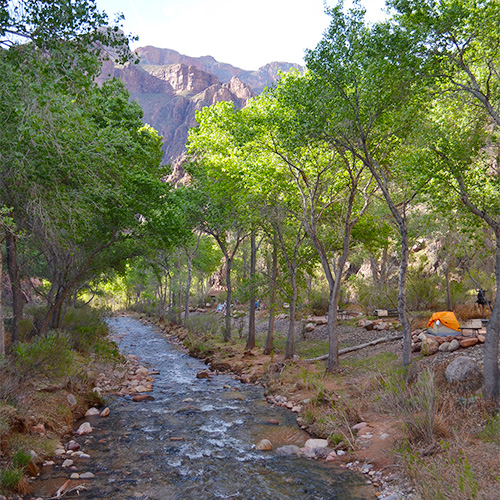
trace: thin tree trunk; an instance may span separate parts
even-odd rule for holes
[[[483,351],[484,355],[484,379],[483,394],[485,399],[498,402],[500,399],[500,381],[498,361],[499,345],[500,317],[500,227],[497,226],[495,230],[496,244],[496,257],[495,270],[496,288],[495,301],[486,330],[486,338]]]
[[[6,258],[9,277],[11,285],[13,310],[13,319],[11,331],[11,345],[14,345],[19,339],[18,327],[23,315],[23,298],[21,288],[20,275],[17,260],[17,237],[10,231],[6,229]]]
[[[266,355],[270,355],[273,350],[274,324],[275,320],[276,299],[277,285],[278,264],[277,251],[277,236],[275,232],[273,243],[272,266],[270,294],[269,317],[268,328],[264,353]]]
[[[408,232],[407,229],[406,222],[403,218],[402,223],[399,225],[401,238],[401,254],[400,269],[398,281],[398,314],[400,322],[402,326],[403,336],[403,367],[407,368],[411,363],[411,325],[408,319],[407,312],[407,295],[406,288],[409,257]]]
[[[285,359],[293,359],[295,351],[295,319],[297,302],[298,290],[297,291],[296,273],[295,268],[290,276],[292,287],[292,294],[290,302],[289,313],[289,318],[287,338],[286,346]]]
[[[2,304],[2,281],[3,263],[1,249],[1,245],[0,246],[0,356],[5,355],[5,337],[4,320]],[[1,239],[0,242],[1,243]]]
[[[185,298],[184,317],[184,321],[188,320],[189,313],[190,291],[192,279],[192,256],[188,254],[187,263],[187,267],[188,273],[186,285]]]
[[[224,341],[229,341],[231,337],[231,312],[232,294],[231,275],[231,271],[232,259],[226,256],[226,277],[227,297],[226,301],[225,322],[225,327],[223,337]]]
[[[250,239],[251,241],[250,270],[250,293],[249,316],[249,326],[247,342],[246,347],[247,350],[252,350],[255,346],[255,328],[256,318],[255,316],[256,312],[255,304],[256,300],[255,293],[255,283],[254,283],[256,272],[256,252],[257,254],[255,232],[256,231],[252,231]]]

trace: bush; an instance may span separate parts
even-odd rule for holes
[[[190,334],[197,336],[214,336],[218,334],[220,330],[220,320],[217,316],[210,314],[203,314],[201,315],[188,317],[185,322],[184,325]]]
[[[70,374],[74,359],[74,354],[68,346],[68,341],[54,332],[50,332],[46,338],[39,338],[35,341],[31,343],[22,343],[18,344],[14,351],[15,357],[15,362],[21,377],[33,376],[35,374],[58,378],[67,376]]]
[[[70,347],[80,352],[89,352],[98,340],[106,336],[109,330],[107,325],[103,319],[103,313],[100,309],[91,308],[90,306],[77,304],[76,306],[67,309],[63,324],[63,328],[66,334]]]

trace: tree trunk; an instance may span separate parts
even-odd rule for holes
[[[226,277],[227,297],[226,302],[225,321],[225,325],[223,337],[224,341],[229,341],[231,337],[231,310],[232,296],[231,275],[231,271],[232,259],[226,255]]]
[[[277,236],[275,232],[273,243],[272,266],[270,293],[269,318],[267,335],[264,353],[266,355],[270,355],[273,350],[274,324],[275,320],[276,299],[277,285],[278,264],[277,251]]]
[[[252,231],[250,239],[251,241],[250,270],[250,288],[249,321],[249,326],[247,342],[246,347],[247,350],[252,350],[255,346],[255,328],[256,316],[255,318],[256,311],[255,304],[256,300],[255,291],[255,283],[254,283],[256,272],[256,252],[257,254],[256,244],[255,231]]]
[[[405,219],[401,218],[401,223],[398,222],[401,239],[401,254],[400,269],[398,281],[398,314],[400,322],[402,326],[403,340],[403,367],[407,368],[411,363],[411,326],[406,312],[407,306],[407,297],[406,288],[409,257],[408,232]]]
[[[295,340],[295,319],[297,300],[298,292],[297,288],[296,275],[296,271],[294,268],[290,276],[292,287],[292,294],[290,302],[289,313],[289,318],[287,338],[286,346],[285,359],[293,359],[295,351],[295,346],[294,348]]]
[[[194,257],[187,252],[187,263],[188,273],[186,287],[185,296],[184,319],[185,322],[188,319],[189,313],[189,311],[190,291],[192,279],[192,258]]]
[[[495,270],[496,288],[495,301],[487,327],[486,332],[486,338],[484,346],[484,378],[483,395],[486,400],[494,401],[498,403],[500,399],[500,381],[498,361],[500,321],[500,227],[495,228],[496,244],[496,257]]]
[[[5,338],[4,321],[2,303],[2,277],[3,265],[1,249],[1,245],[0,246],[0,356],[5,355]],[[1,239],[0,242],[1,243]]]
[[[19,335],[18,328],[23,316],[23,299],[21,287],[19,268],[17,261],[17,237],[10,231],[6,229],[6,258],[9,278],[10,280],[12,293],[13,315],[13,319],[11,331],[11,346],[15,344],[19,339]]]

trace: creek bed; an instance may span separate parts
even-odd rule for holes
[[[262,388],[237,382],[227,374],[197,380],[196,373],[207,368],[202,361],[189,357],[181,348],[172,344],[154,327],[126,317],[117,317],[108,321],[123,353],[138,355],[141,363],[160,373],[155,376],[153,401],[133,402],[130,396],[110,400],[111,415],[105,419],[97,417],[90,420],[95,429],[82,447],[92,458],[78,461],[78,472],[91,471],[96,478],[84,482],[87,489],[65,497],[82,499],[203,500],[221,499],[242,500],[322,499],[357,500],[374,499],[373,488],[366,484],[366,478],[331,463],[309,460],[303,457],[282,457],[273,451],[259,452],[253,446],[262,438],[269,438],[275,447],[292,444],[302,446],[309,436],[298,429],[294,414],[282,408],[270,406],[264,401]],[[53,467],[46,483],[69,476],[69,470]],[[278,426],[269,423],[278,420]]]

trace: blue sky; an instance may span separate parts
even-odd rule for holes
[[[243,2],[239,0],[96,0],[98,8],[105,11],[112,20],[117,11],[125,14],[124,32],[138,34],[139,40],[133,47],[148,45],[176,50],[181,53],[195,57],[210,55],[220,61],[249,70],[254,70],[272,61],[283,61],[302,64],[305,49],[315,47],[329,23],[329,18],[324,12],[324,0],[255,0]],[[376,21],[383,17],[384,0],[362,0],[370,20]],[[327,0],[328,5],[336,5],[336,0]]]

